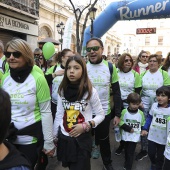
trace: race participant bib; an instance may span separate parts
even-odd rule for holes
[[[163,115],[156,115],[155,118],[154,116],[152,122],[154,123],[152,125],[157,127],[160,128],[166,128],[166,117],[165,119]]]

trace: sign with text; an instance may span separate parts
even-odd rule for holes
[[[38,36],[38,26],[33,24],[31,24],[27,22],[22,21],[17,19],[0,14],[0,28],[1,28],[5,29],[19,32],[32,35]]]
[[[136,34],[156,34],[156,28],[137,28],[136,30]]]

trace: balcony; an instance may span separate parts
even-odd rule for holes
[[[38,17],[39,15],[39,0],[1,0],[0,2],[4,4],[9,5],[9,6],[25,12]]]

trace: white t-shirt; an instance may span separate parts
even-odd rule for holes
[[[153,116],[153,118],[149,129],[148,140],[150,140],[154,142],[159,144],[164,145],[166,144],[167,136],[167,130],[166,132],[167,126],[167,119],[170,115],[170,107],[166,108],[160,107],[158,107],[158,103],[154,103],[152,106],[150,111],[149,114]]]
[[[108,62],[104,60],[101,63],[97,64],[91,64],[89,61],[87,64],[87,70],[89,78],[91,81],[94,87],[96,88],[99,95],[100,100],[103,108],[105,112],[105,115],[110,114],[111,110],[110,105],[110,72],[108,64]],[[118,82],[118,77],[116,68],[113,64],[112,84],[113,83]]]
[[[121,99],[123,100],[127,99],[127,96],[131,93],[135,91],[135,88],[137,88],[141,87],[141,80],[139,74],[133,70],[129,71],[130,72],[125,73],[119,70],[118,71],[119,82],[121,94]],[[127,103],[123,103],[125,108],[126,106],[127,108]]]
[[[159,69],[154,73],[152,73],[148,70],[145,72],[141,74],[142,84],[142,95],[141,93],[142,102],[144,106],[144,108],[150,108],[153,103],[156,102],[156,90],[160,87],[164,85],[170,85],[170,79],[167,72],[160,69]]]
[[[165,159],[166,157],[169,161],[170,159],[170,117],[168,117],[167,122],[167,137],[165,149],[164,153]]]
[[[60,76],[57,76],[53,79],[52,84],[52,102],[56,104],[57,104],[58,89],[59,86],[62,80],[64,75]],[[57,65],[57,67],[55,71],[55,72],[59,70],[63,70],[60,65]]]
[[[132,127],[133,127],[134,131],[135,132],[131,133],[127,132],[122,129],[121,132],[123,142],[124,141],[139,142],[140,140],[141,126],[144,126],[145,122],[145,118],[144,115],[142,111],[138,109],[138,112],[136,113],[131,113],[126,109],[124,109],[121,114],[121,120],[119,124],[121,127],[124,124],[126,124]]]
[[[11,109],[12,113],[11,122],[14,122],[15,127],[20,130],[21,129],[41,120],[41,115],[39,105],[40,104],[50,100],[50,95],[49,88],[46,81],[44,76],[37,72],[34,66],[31,72],[23,83],[18,83],[12,79],[9,72],[4,75],[2,81],[2,88],[7,92],[8,92],[11,98],[11,102],[12,106]],[[35,141],[33,137],[27,136],[17,136],[17,138],[15,142],[17,144],[29,144],[37,142]]]
[[[68,130],[69,131],[71,130],[73,125],[80,123],[89,121],[93,120],[95,122],[95,126],[96,126],[101,123],[104,119],[105,118],[104,111],[100,102],[100,100],[97,92],[95,88],[93,88],[92,91],[92,95],[90,99],[88,100],[84,99],[87,97],[87,94],[85,94],[81,101],[71,102],[67,101],[64,97],[60,97],[58,94],[57,113],[54,122],[54,128],[53,132],[56,137],[58,136],[58,130],[59,126],[61,127],[61,131],[64,135],[69,136]],[[96,115],[93,119],[92,116],[92,109]]]

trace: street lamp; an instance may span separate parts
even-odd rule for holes
[[[94,21],[97,9],[98,8],[93,7],[91,8],[90,9],[90,13],[91,25],[91,29],[90,34],[91,32],[91,39],[93,36],[93,21]]]
[[[62,35],[61,36],[61,41],[60,39],[61,45],[61,51],[62,49],[62,45],[63,41],[62,37],[64,33],[64,29],[65,27],[63,22],[59,22],[61,23],[57,24],[56,28],[57,27],[58,34]]]

